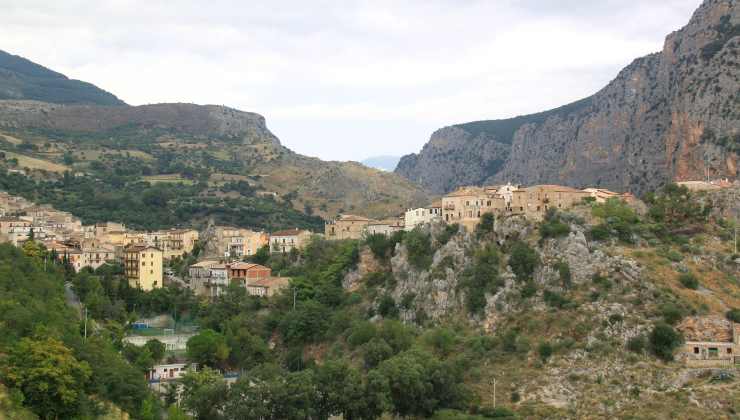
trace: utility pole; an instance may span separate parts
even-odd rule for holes
[[[297,290],[297,289],[295,286],[293,289],[293,310],[297,309],[296,308]]]
[[[494,375],[493,380],[493,407],[495,410],[496,406],[496,379]]]

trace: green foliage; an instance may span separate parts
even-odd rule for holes
[[[323,304],[310,300],[304,302],[300,302],[295,311],[288,312],[279,324],[279,330],[285,341],[294,344],[302,344],[315,342],[322,339],[328,326],[329,314],[329,310]]]
[[[387,379],[390,392],[390,399],[393,405],[393,412],[401,416],[414,416],[429,417],[437,410],[441,408],[460,408],[468,399],[468,393],[462,383],[462,373],[449,364],[440,361],[427,353],[415,350],[410,350],[393,357],[381,363],[378,369],[380,374]]]
[[[393,254],[396,244],[403,238],[397,235],[389,236],[382,234],[376,234],[378,233],[369,235],[365,238],[365,242],[371,250],[376,258],[382,261],[387,261]]]
[[[640,219],[632,208],[625,202],[617,198],[610,198],[604,203],[592,205],[592,214],[600,219],[602,223],[593,227],[589,232],[591,239],[596,240],[603,240],[614,237],[625,243],[634,243],[634,235],[639,227]]]
[[[659,323],[654,326],[649,336],[649,340],[650,350],[658,357],[666,361],[670,361],[673,360],[673,352],[683,343],[683,339],[680,333],[673,329],[670,325],[663,323]]]
[[[542,361],[545,362],[551,357],[554,351],[553,347],[549,342],[545,341],[543,341],[538,345],[537,350],[539,356]]]
[[[725,314],[727,319],[733,322],[740,323],[740,309],[736,308],[733,308],[729,310]]]
[[[407,247],[409,263],[415,268],[419,270],[427,270],[432,263],[432,258],[433,252],[429,235],[418,229],[407,232],[404,238],[404,245]]]
[[[659,311],[664,320],[667,324],[674,325],[683,319],[688,313],[687,309],[672,302],[667,302],[659,306]]]
[[[575,305],[571,300],[564,296],[560,293],[553,291],[545,290],[543,296],[544,301],[550,306],[559,309],[564,309],[571,308]]]
[[[695,275],[691,273],[684,273],[679,276],[679,282],[686,288],[694,290],[698,289],[699,285],[699,282]]]
[[[565,261],[559,261],[555,264],[555,268],[558,272],[561,285],[565,288],[569,288],[572,284],[572,275],[569,264]]]
[[[456,223],[450,224],[445,225],[444,229],[437,235],[436,239],[438,243],[442,246],[449,242],[450,239],[460,231],[460,225]]]
[[[149,351],[154,362],[157,362],[161,361],[165,354],[166,348],[165,344],[158,340],[154,339],[147,341],[144,347]]]
[[[189,359],[202,365],[213,367],[221,366],[227,360],[230,350],[223,335],[215,331],[209,329],[205,329],[198,334],[190,338],[187,343],[187,354]]]
[[[291,227],[319,230],[322,226],[322,220],[316,216],[309,216],[294,209],[286,203],[259,197],[226,198],[222,197],[201,197],[208,187],[204,184],[185,185],[180,183],[154,184],[140,181],[141,173],[118,175],[115,169],[102,164],[95,177],[75,177],[67,173],[62,180],[44,179],[37,181],[19,174],[12,174],[0,169],[0,189],[45,204],[50,204],[58,209],[72,212],[86,224],[108,221],[120,221],[133,228],[153,230],[169,228],[173,226],[192,225],[194,221],[212,218],[219,224],[274,230]],[[127,171],[136,166],[121,165],[121,170]]]
[[[656,228],[656,233],[671,240],[671,235],[675,232],[693,225],[698,226],[705,222],[711,210],[711,205],[702,205],[685,186],[679,186],[675,184],[669,184],[662,189],[658,194],[648,194],[645,198],[646,203],[650,206],[648,213],[652,220],[658,224]]]
[[[556,238],[568,235],[570,232],[570,226],[562,220],[559,213],[553,208],[547,209],[544,219],[539,225],[541,239]]]
[[[500,259],[498,251],[494,244],[488,244],[484,247],[476,252],[473,263],[470,269],[466,270],[463,280],[459,286],[465,291],[465,302],[469,312],[473,314],[480,314],[486,306],[485,293],[495,294],[499,288],[503,286],[503,281],[499,276],[499,269]]]
[[[512,246],[508,263],[518,280],[523,281],[527,280],[531,278],[535,270],[540,263],[540,258],[536,251],[523,242],[517,241]]]
[[[644,335],[640,334],[632,337],[628,340],[626,346],[628,350],[634,353],[641,354],[645,351],[648,343]]]
[[[4,382],[10,387],[19,389],[23,394],[25,404],[43,418],[65,418],[73,416],[80,411],[85,392],[86,385],[92,373],[88,364],[75,358],[71,350],[58,340],[51,338],[39,340],[23,338],[11,348],[7,357],[0,360],[0,370]]]
[[[198,371],[189,371],[182,377],[181,381],[183,386],[182,397],[182,406],[193,413],[196,419],[221,419],[223,406],[226,400],[228,387],[220,373],[206,366]]]
[[[476,238],[480,239],[490,235],[494,231],[495,216],[491,213],[483,213],[480,218],[479,222],[475,229]]]
[[[399,310],[395,300],[390,294],[384,294],[381,298],[378,304],[377,313],[385,318],[397,318],[399,314]]]
[[[367,369],[371,369],[376,367],[383,361],[394,355],[394,352],[390,345],[384,340],[379,338],[373,338],[363,346],[362,350],[364,364]]]

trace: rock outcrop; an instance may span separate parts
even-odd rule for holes
[[[462,185],[512,181],[526,184],[555,183],[579,187],[587,185],[600,186],[620,191],[646,192],[672,180],[683,180],[710,177],[736,177],[738,173],[738,153],[740,149],[740,61],[740,9],[736,0],[706,0],[695,13],[687,26],[667,36],[662,52],[636,59],[603,89],[590,97],[551,111],[504,120],[482,121],[447,127],[435,132],[419,154],[404,156],[398,166],[396,172],[423,185],[432,192],[443,193]]]

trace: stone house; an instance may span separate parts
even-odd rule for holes
[[[361,239],[364,235],[366,227],[370,224],[378,221],[361,216],[344,214],[338,216],[335,220],[325,222],[325,238],[331,240],[356,239]]]
[[[719,316],[695,316],[686,318],[676,327],[684,336],[684,345],[678,357],[691,367],[732,366],[740,363],[740,325]]]
[[[214,231],[214,238],[212,241],[215,246],[215,254],[222,257],[240,258],[244,256],[254,255],[258,249],[268,244],[269,240],[269,235],[264,232],[255,231],[248,229],[225,226],[217,226]]]
[[[143,245],[129,245],[124,250],[124,266],[125,274],[131,287],[137,287],[145,291],[149,291],[163,286],[163,254],[161,250],[155,247]]]
[[[226,265],[218,261],[208,260],[194,264],[189,267],[189,273],[190,287],[196,295],[212,298],[220,296],[228,286],[229,282],[229,269]]]
[[[296,229],[289,229],[275,232],[270,235],[270,248],[271,252],[276,253],[280,252],[285,253],[289,252],[294,249],[300,250],[307,245],[312,235],[311,231]]]
[[[447,195],[442,198],[442,218],[447,224],[457,223],[469,230],[473,230],[478,223],[482,214],[489,213],[499,214],[503,213],[507,206],[504,196],[500,195],[495,187],[484,188],[478,187],[461,187],[461,188]]]
[[[413,209],[408,209],[404,214],[404,230],[409,231],[413,230],[416,226],[433,222],[442,219],[442,201],[438,201],[429,206]]]
[[[261,279],[247,282],[246,288],[248,293],[253,296],[270,297],[272,296],[281,290],[289,287],[290,278],[281,277],[269,277]]]
[[[596,188],[586,188],[582,191],[588,192],[590,196],[594,198],[597,203],[603,203],[610,199],[614,198],[630,202],[634,201],[635,197],[630,193],[620,193],[612,191],[606,189]]]
[[[544,216],[548,209],[552,208],[560,210],[564,210],[582,202],[585,197],[590,197],[591,193],[584,191],[569,187],[556,185],[537,185],[518,189],[513,191],[511,203],[507,209],[507,213],[518,214],[523,214],[527,217],[536,220],[541,220]]]
[[[363,233],[363,237],[367,235],[378,234],[389,236],[396,232],[404,230],[404,222],[403,218],[400,217],[396,218],[391,218],[378,221],[373,221],[366,226]]]

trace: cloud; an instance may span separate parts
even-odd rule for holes
[[[435,128],[463,121],[504,117],[547,109],[587,96],[605,85],[632,59],[661,49],[664,36],[684,25],[698,4],[696,0],[597,1],[549,0],[445,1],[441,0],[315,1],[248,2],[221,0],[200,1],[104,0],[99,1],[1,0],[4,8],[0,20],[0,47],[73,77],[94,83],[132,104],[163,102],[187,102],[223,104],[263,114],[283,143],[299,152],[330,159],[361,159],[372,154],[401,154],[418,150]]]

